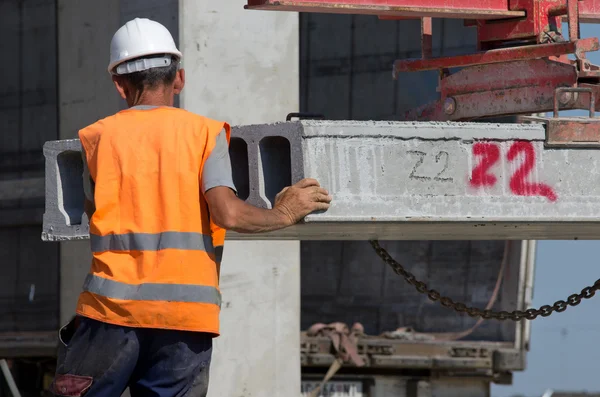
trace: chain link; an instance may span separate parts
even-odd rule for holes
[[[531,308],[524,311],[516,310],[511,312],[503,311],[482,310],[474,307],[470,307],[465,304],[460,302],[456,302],[451,298],[443,296],[437,291],[433,289],[429,289],[425,283],[416,279],[414,275],[408,271],[389,254],[385,249],[380,246],[378,241],[372,240],[370,243],[379,257],[394,270],[394,272],[402,277],[420,293],[427,294],[428,298],[433,301],[438,301],[444,306],[460,313],[465,313],[471,317],[487,319],[508,320],[519,321],[523,319],[534,320],[539,316],[546,317],[550,316],[554,312],[564,312],[570,306],[576,306],[580,304],[583,299],[589,299],[593,297],[600,288],[600,279],[595,282],[593,286],[589,286],[585,288],[578,294],[573,294],[568,297],[566,301],[560,300],[551,305],[546,305],[542,306],[538,309]]]

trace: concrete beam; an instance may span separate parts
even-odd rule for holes
[[[334,195],[334,201],[329,211],[308,216],[303,224],[281,231],[255,236],[230,233],[230,239],[371,239],[551,239],[600,238],[600,172],[596,164],[600,161],[600,150],[548,149],[544,147],[545,129],[539,124],[436,123],[324,121],[301,121],[234,128],[231,151],[235,182],[242,198],[255,205],[270,208],[278,190],[305,177],[315,178]],[[44,239],[85,238],[86,229],[76,217],[82,213],[81,202],[83,196],[78,165],[78,141],[49,142],[45,147],[48,177]]]
[[[81,240],[89,238],[89,222],[83,208],[84,199],[83,184],[83,163],[81,155],[81,145],[79,139],[69,139],[65,140],[47,142],[44,146],[44,155],[46,159],[46,186],[45,209],[43,220],[42,241],[60,241]]]

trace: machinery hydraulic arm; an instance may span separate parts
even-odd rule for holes
[[[247,9],[379,15],[383,19],[421,19],[422,58],[397,60],[393,66],[394,78],[400,73],[439,70],[439,100],[411,110],[404,115],[403,120],[434,121],[461,121],[509,115],[524,115],[553,111],[573,109],[589,109],[591,117],[600,107],[600,68],[586,60],[586,53],[599,50],[600,46],[597,38],[580,38],[580,22],[600,22],[600,0],[280,0],[248,0]],[[477,31],[477,52],[458,56],[434,58],[432,54],[432,17],[458,18]],[[549,125],[549,142],[561,144],[576,142],[595,145],[600,144],[600,124],[593,119],[580,119],[576,125],[558,117],[539,119]],[[568,22],[568,34],[564,30],[562,24]]]
[[[558,0],[543,1],[535,0],[248,0],[247,9],[332,13],[355,14],[365,14],[385,16],[414,18],[431,17],[490,20],[507,19],[515,19],[534,21],[535,11],[543,13],[547,10],[556,14],[566,9],[566,0]],[[583,22],[597,21],[600,16],[600,2],[593,0],[579,0],[579,14]]]

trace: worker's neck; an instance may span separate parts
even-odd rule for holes
[[[145,90],[141,92],[136,92],[135,95],[129,96],[127,98],[127,102],[129,107],[140,106],[154,106],[158,107],[163,106],[173,106],[174,100],[173,90],[165,88],[160,88],[153,90]]]

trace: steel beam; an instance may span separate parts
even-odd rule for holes
[[[496,19],[525,17],[525,12],[509,10],[508,0],[481,0],[475,1],[467,0],[341,0],[248,0],[247,9],[331,13],[354,14],[365,14],[385,16],[432,17],[468,19]]]
[[[234,128],[231,151],[235,182],[242,198],[257,206],[269,208],[280,189],[305,177],[317,178],[332,193],[334,200],[328,212],[309,215],[302,224],[280,231],[258,235],[227,234],[230,239],[392,239],[577,239],[600,238],[600,151],[595,149],[545,148],[545,130],[541,124],[512,124],[324,121],[300,121]],[[47,160],[46,207],[43,230],[45,241],[88,238],[85,217],[82,223],[83,197],[78,140],[47,142],[44,149]]]
[[[600,47],[599,42],[597,38],[588,38],[580,40],[558,43],[525,46],[491,50],[472,54],[449,57],[397,60],[394,64],[394,78],[400,73],[419,71],[471,66],[485,64],[504,63],[521,60],[528,60],[558,56],[565,54],[581,54],[587,52],[597,51]]]
[[[399,17],[418,18],[427,16],[464,19],[468,20],[477,19],[497,19],[508,18],[515,19],[527,16],[523,10],[511,10],[507,0],[484,0],[476,2],[469,0],[456,1],[438,0],[306,0],[249,0],[246,9],[311,12],[322,12],[352,14],[372,14],[379,15],[384,18],[397,16]],[[600,0],[579,1],[578,7],[579,21],[586,23],[600,23]],[[567,20],[566,14],[562,19]]]
[[[577,5],[578,5],[578,9],[580,22],[591,23],[596,23],[600,22],[600,0],[588,0],[584,1],[579,1]]]

